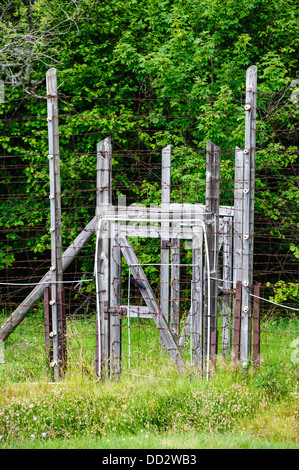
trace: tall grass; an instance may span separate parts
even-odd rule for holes
[[[298,331],[298,325],[285,325],[285,342],[280,341],[281,351],[271,352],[271,343],[277,344],[277,331],[282,331],[277,322],[262,325],[268,340],[263,342],[260,367],[251,366],[245,370],[235,365],[227,358],[218,357],[216,370],[211,369],[209,381],[204,376],[189,365],[183,375],[178,375],[165,351],[159,350],[157,357],[157,336],[154,329],[147,329],[137,323],[132,323],[131,339],[143,340],[143,350],[131,347],[131,369],[125,359],[123,373],[119,381],[98,382],[93,370],[94,346],[94,320],[89,318],[68,322],[68,370],[64,379],[59,383],[52,383],[45,361],[43,327],[28,318],[21,328],[6,344],[5,364],[0,364],[0,446],[18,446],[20,442],[48,443],[71,439],[109,440],[118,438],[125,444],[130,436],[134,439],[146,433],[150,436],[163,435],[219,435],[244,436],[247,432],[253,438],[271,438],[281,445],[297,446],[299,433],[298,378],[298,366],[290,361],[292,333]],[[124,348],[124,357],[128,360],[128,343]],[[151,348],[156,352],[151,357]],[[128,338],[124,332],[124,343]]]

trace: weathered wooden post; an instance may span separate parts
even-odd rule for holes
[[[52,345],[50,339],[50,334],[52,331],[52,320],[50,303],[51,297],[51,288],[52,287],[48,286],[44,289],[44,316],[45,338],[45,347],[46,363],[48,367],[52,361],[53,350]]]
[[[96,338],[97,342],[95,362],[96,371],[97,375],[103,379],[107,377],[109,369],[110,351],[110,319],[108,311],[109,307],[109,272],[110,250],[109,223],[103,218],[108,212],[108,207],[111,202],[111,183],[112,161],[112,154],[111,139],[108,137],[97,144],[97,193],[96,203],[97,229],[97,253],[96,258],[97,274],[97,289],[98,311],[96,326]]]
[[[206,163],[206,207],[205,222],[207,239],[206,256],[209,260],[210,272],[210,279],[208,279],[208,270],[205,266],[205,312],[204,316],[205,330],[205,355],[210,355],[212,359],[217,353],[217,309],[218,283],[217,279],[218,275],[218,243],[219,221],[219,204],[220,182],[220,148],[208,140],[207,144]],[[208,290],[208,284],[210,281],[210,293]],[[210,351],[208,351],[208,345],[210,342]]]
[[[161,314],[163,314],[167,323],[169,323],[169,262],[170,256],[169,239],[163,238],[161,241],[161,253],[160,260],[161,258],[160,283],[160,306]],[[171,198],[171,146],[169,145],[162,150],[162,171],[161,177],[162,181],[161,194],[162,219],[166,219],[167,211],[168,211]],[[161,220],[161,226],[164,228],[169,228],[169,222]]]
[[[237,281],[236,286],[235,310],[234,312],[233,335],[233,360],[237,362],[240,358],[240,342],[241,316],[242,294],[242,285],[241,281]]]
[[[231,324],[232,292],[232,283],[231,285],[232,277],[232,222],[230,217],[224,217],[223,220],[223,281],[222,304],[222,352],[225,356],[231,349]]]
[[[122,337],[121,332],[122,322],[120,314],[121,298],[121,288],[122,264],[121,260],[122,258],[120,246],[116,241],[117,222],[112,222],[110,234],[111,234],[110,263],[110,302],[109,306],[111,311],[110,316],[110,355],[111,371],[113,378],[118,379],[121,372],[122,350],[122,342],[121,344]]]
[[[235,152],[235,169],[234,192],[234,219],[233,242],[233,288],[236,289],[236,283],[242,280],[243,260],[243,175],[244,171],[243,156],[243,152],[240,148],[236,147]]]
[[[260,364],[260,294],[261,284],[257,282],[254,286],[254,290],[253,313],[253,362],[256,366]]]
[[[192,244],[192,280],[191,297],[190,328],[192,335],[192,350],[195,360],[195,364],[199,367],[201,367],[203,363],[203,258],[202,237],[194,236]]]
[[[59,139],[58,120],[57,76],[56,69],[51,69],[46,73],[47,96],[47,109],[48,131],[49,153],[50,194],[51,228],[51,268],[52,273],[51,292],[51,299],[49,303],[52,307],[52,316],[53,356],[54,380],[56,380],[64,373],[66,366],[66,325],[65,308],[63,292],[62,246],[61,223],[61,204],[60,171]]]
[[[253,218],[254,192],[254,167],[255,141],[255,124],[256,114],[257,68],[254,66],[247,68],[246,79],[246,93],[245,116],[245,147],[243,152],[244,158],[243,189],[243,257],[242,284],[242,301],[241,324],[240,353],[240,360],[245,364],[250,360],[251,352],[251,340],[252,302],[251,298],[253,273],[252,274],[253,260]]]

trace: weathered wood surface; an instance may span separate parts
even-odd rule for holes
[[[111,260],[110,245],[109,222],[102,217],[107,216],[109,207],[112,201],[112,148],[110,136],[97,144],[97,165],[96,214],[98,221],[97,230],[101,231],[97,237],[97,258],[96,263],[98,268],[97,279],[97,284],[99,291],[97,292],[99,309],[96,326],[97,330],[96,335],[96,340],[100,343],[97,344],[95,361],[97,368],[97,374],[104,379],[108,374],[111,351],[111,341],[114,346],[115,341],[114,334],[117,329],[116,321],[113,325],[113,333],[111,338],[109,338],[110,329],[109,320],[105,315],[105,305],[109,306],[110,298],[110,290],[109,267]]]
[[[222,301],[222,351],[223,355],[228,354],[231,349],[231,320],[232,298],[232,254],[233,250],[232,241],[232,222],[231,218],[224,218],[223,221],[223,271],[222,276],[223,280]]]
[[[253,214],[252,207],[254,204],[254,184],[253,177],[255,165],[253,161],[255,148],[255,123],[253,124],[255,114],[256,100],[257,68],[254,66],[247,68],[246,77],[246,94],[245,117],[245,135],[244,162],[243,211],[243,261],[242,284],[242,300],[241,323],[240,354],[241,361],[249,361],[251,354],[251,340],[252,300],[250,295],[252,291],[253,241]]]
[[[205,353],[207,356],[208,350],[208,344],[210,341],[210,352],[211,358],[217,354],[217,311],[218,289],[218,281],[216,280],[218,276],[218,244],[219,222],[219,204],[220,182],[220,148],[208,140],[207,144],[206,161],[206,212],[205,219],[207,240],[206,255],[209,259],[210,271],[210,295],[208,295],[208,272],[205,268],[205,308],[204,312],[205,334]]]
[[[169,268],[170,250],[168,245],[169,241],[169,237],[161,237],[161,256],[160,260],[161,264],[160,273],[160,306],[161,312],[164,316],[168,324],[169,321]],[[162,172],[161,176],[162,180],[161,195],[161,207],[164,212],[168,211],[171,198],[171,146],[169,145],[162,150]],[[167,229],[169,225],[168,221],[164,222],[161,222],[161,227]]]

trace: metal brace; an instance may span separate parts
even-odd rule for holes
[[[170,242],[166,240],[162,240],[161,243],[161,248],[164,249],[170,248],[174,246],[174,243],[172,242]]]
[[[107,301],[105,301],[104,304],[104,318],[107,319],[108,319],[108,314],[112,315],[113,316],[117,316],[121,318],[127,316],[127,309],[123,307],[109,307]]]

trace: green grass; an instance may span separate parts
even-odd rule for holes
[[[68,322],[68,371],[63,381],[53,384],[45,363],[43,326],[42,319],[31,316],[26,319],[5,344],[5,363],[0,365],[0,448],[73,448],[134,449],[259,448],[298,448],[299,439],[298,366],[290,360],[292,351],[291,343],[299,331],[297,319],[291,322],[272,320],[262,325],[264,338],[262,344],[260,368],[251,366],[245,370],[218,356],[216,370],[211,369],[209,381],[188,364],[184,374],[179,376],[165,351],[161,350],[157,330],[148,322],[131,321],[131,369],[128,368],[128,329],[124,327],[123,338],[124,372],[118,382],[107,381],[103,383],[98,381],[93,371],[94,347],[94,318],[83,317],[79,320]]]

